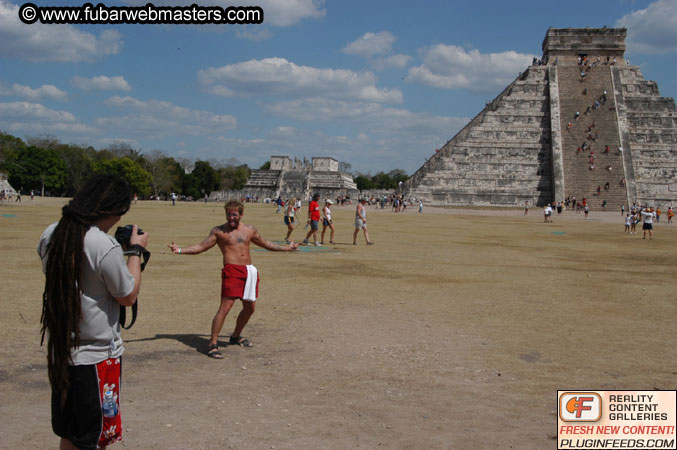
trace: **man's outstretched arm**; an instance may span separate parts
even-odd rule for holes
[[[254,227],[252,236],[251,241],[257,245],[267,250],[272,251],[294,251],[298,248],[300,244],[293,242],[287,245],[280,245],[276,243],[272,242],[261,237],[257,230]]]
[[[211,231],[209,235],[201,242],[188,247],[180,247],[173,241],[167,246],[176,254],[198,254],[207,250],[213,247],[217,242],[216,232],[218,229],[218,227],[214,227]]]

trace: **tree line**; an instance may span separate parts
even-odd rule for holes
[[[380,171],[374,175],[364,174],[358,174],[353,178],[358,190],[392,190],[397,189],[400,182],[404,182],[409,178],[403,169],[394,169],[387,173]]]
[[[234,159],[223,161],[194,161],[183,158],[174,158],[158,150],[144,154],[125,144],[114,144],[105,149],[97,150],[93,148],[62,143],[52,137],[30,137],[24,140],[0,131],[0,172],[7,173],[9,184],[25,193],[32,190],[39,194],[49,193],[54,196],[71,196],[80,189],[86,180],[94,174],[116,174],[125,179],[139,198],[163,198],[172,193],[197,199],[218,190],[243,189],[252,169]]]
[[[73,196],[90,176],[97,174],[116,174],[127,180],[134,192],[141,198],[166,198],[171,192],[195,199],[204,197],[214,191],[227,190],[242,190],[252,170],[248,166],[232,158],[226,161],[194,161],[184,158],[174,158],[159,150],[143,153],[126,144],[114,144],[100,151],[94,148],[62,143],[51,137],[30,137],[25,140],[0,131],[0,172],[5,172],[11,185],[25,193],[29,191],[56,196]],[[351,172],[351,163],[340,162],[339,169],[342,173],[352,174],[359,190],[394,190],[409,177],[402,169],[394,169],[387,173],[381,171],[374,175]],[[270,169],[270,161],[262,165],[259,169]]]

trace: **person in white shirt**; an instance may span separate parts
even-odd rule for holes
[[[324,238],[327,228],[331,229],[330,234],[330,239],[329,243],[334,245],[334,235],[335,231],[333,223],[331,216],[331,210],[330,208],[334,201],[327,199],[325,205],[323,209],[323,229],[321,235],[321,244],[324,244]]]
[[[550,205],[549,204],[544,207],[544,223],[547,223],[552,222],[551,215],[552,217],[552,209]]]
[[[646,234],[648,230],[650,240],[652,237],[652,233],[653,225],[652,227],[653,220],[656,216],[652,207],[647,210],[642,210],[641,214],[643,221],[643,239],[646,239]]]
[[[630,234],[630,228],[632,220],[632,218],[629,213],[628,213],[625,218],[625,227],[624,232]]]
[[[61,438],[60,449],[104,447],[122,439],[122,425],[119,410],[119,393],[123,347],[120,326],[120,306],[132,306],[136,301],[141,281],[141,250],[145,251],[148,240],[148,233],[139,234],[137,226],[133,225],[130,240],[131,247],[138,250],[125,261],[121,245],[107,233],[129,209],[132,196],[127,182],[115,175],[99,175],[89,180],[68,204],[63,207],[61,219],[47,228],[42,235],[37,250],[42,261],[45,278],[41,324],[43,341],[47,338],[48,372],[52,393],[52,429]],[[106,395],[115,401],[114,407],[104,412],[101,405]]]

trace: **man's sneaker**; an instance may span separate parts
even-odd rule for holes
[[[374,245],[374,242],[368,242],[367,245]]]
[[[321,244],[317,242],[314,242],[314,245],[317,246],[321,246]]]
[[[304,239],[303,242],[304,245],[308,245],[309,243],[308,239]]]

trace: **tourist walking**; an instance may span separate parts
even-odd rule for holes
[[[356,208],[355,223],[355,228],[353,238],[353,245],[357,245],[357,237],[361,229],[364,233],[365,239],[367,245],[374,245],[369,239],[368,231],[367,227],[366,210],[365,203],[366,205],[366,198],[360,199]]]
[[[324,206],[323,211],[323,227],[321,235],[321,244],[324,244],[324,239],[325,233],[328,227],[330,230],[330,239],[329,243],[334,244],[333,240],[335,231],[333,223],[331,216],[331,208],[330,208],[334,201],[327,199]]]
[[[287,199],[285,212],[284,217],[284,222],[287,226],[288,231],[285,239],[285,243],[290,243],[290,236],[294,230],[295,214],[295,197],[291,201]]]
[[[320,194],[316,193],[309,204],[308,211],[308,219],[307,223],[310,225],[310,229],[307,234],[303,242],[304,244],[308,245],[310,236],[312,235],[314,240],[314,246],[320,246],[317,236],[319,228],[320,214],[320,207],[318,202],[320,198]]]

